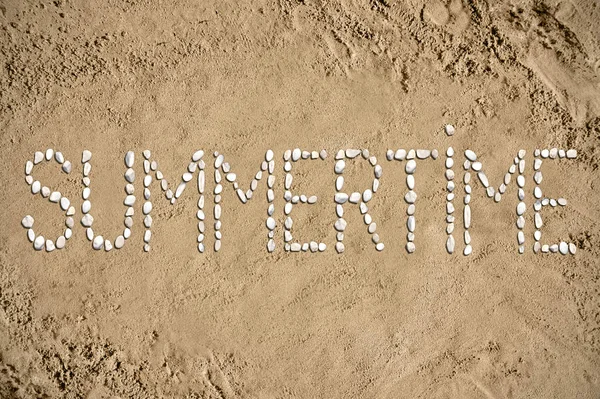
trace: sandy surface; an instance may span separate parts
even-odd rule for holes
[[[189,397],[194,398],[352,398],[600,398],[600,172],[600,5],[596,0],[493,1],[419,0],[230,2],[70,1],[8,1],[0,1],[0,164],[2,170],[0,252],[0,398],[66,397],[111,398]],[[172,207],[154,186],[153,250],[144,254],[142,217],[136,217],[132,237],[121,251],[94,252],[80,225],[65,249],[48,254],[33,250],[20,223],[24,215],[33,214],[38,229],[51,238],[62,234],[64,219],[56,205],[31,194],[22,169],[35,150],[59,149],[74,163],[74,172],[66,178],[54,162],[36,166],[35,177],[81,206],[81,151],[93,151],[92,194],[95,229],[114,239],[123,229],[124,152],[136,150],[138,176],[142,176],[141,151],[149,148],[171,182],[179,178],[195,148],[224,153],[245,189],[258,169],[268,147],[276,153],[277,252],[266,252],[264,181],[255,200],[243,206],[228,186],[223,195],[223,247],[219,253],[196,251],[195,193],[191,189]],[[544,239],[573,241],[579,248],[575,256],[533,254],[533,211],[527,212],[526,254],[517,254],[514,184],[499,205],[487,199],[481,185],[474,185],[472,234],[474,251],[470,257],[445,253],[445,185],[443,159],[421,163],[417,173],[417,251],[410,255],[405,252],[406,212],[403,164],[384,160],[387,148],[436,148],[442,152],[448,147],[476,150],[496,187],[519,149],[527,149],[527,201],[531,207],[533,149],[554,147],[578,149],[577,160],[544,163],[545,195],[568,198],[567,208],[545,211]],[[385,173],[370,207],[386,250],[376,252],[357,209],[347,209],[346,252],[335,253],[334,154],[339,148],[367,148],[379,159]],[[296,192],[319,195],[318,205],[294,208],[294,237],[324,241],[329,247],[325,253],[291,254],[283,252],[283,150],[297,147],[330,152],[326,161],[299,162],[294,168]],[[348,186],[367,187],[373,173],[365,161],[349,164]],[[457,126],[453,138],[443,133],[446,122]]]

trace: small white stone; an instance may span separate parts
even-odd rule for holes
[[[42,250],[44,247],[45,242],[45,238],[42,236],[37,236],[34,241],[33,243],[35,251],[36,250]]]
[[[148,201],[146,201],[143,206],[143,213],[144,215],[148,215],[151,212],[152,208],[152,202]]]
[[[355,192],[351,193],[348,199],[349,202],[352,203],[356,204],[360,201],[361,197],[361,194],[358,192]]]
[[[382,168],[381,166],[377,164],[374,168],[374,174],[376,179],[377,179],[381,178],[382,174]]]
[[[473,162],[471,165],[471,169],[473,169],[475,171],[481,171],[482,167],[482,166],[481,162],[477,161],[478,162]]]
[[[130,183],[133,183],[135,179],[135,171],[131,168],[130,168],[126,170],[125,175],[124,175],[126,180]]]
[[[522,215],[524,214],[526,210],[526,206],[524,202],[519,202],[519,204],[517,206],[517,215],[521,216]]]
[[[455,246],[455,240],[453,236],[451,235],[449,235],[447,239],[446,246],[447,251],[450,255],[451,254],[454,252]]]
[[[417,149],[416,151],[416,155],[418,159],[426,159],[430,157],[431,153],[431,151],[430,150],[422,149]]]
[[[342,160],[338,160],[335,165],[335,167],[334,169],[336,174],[342,174],[345,168],[345,162],[342,158]]]
[[[469,205],[465,205],[463,215],[464,221],[464,225],[465,229],[468,229],[470,227],[471,221],[471,210]]]
[[[570,149],[566,151],[566,157],[569,159],[573,159],[577,157],[577,150],[573,149]]]
[[[38,181],[34,181],[31,186],[31,192],[34,194],[36,194],[40,192],[41,188],[41,183]]]
[[[405,197],[405,201],[410,204],[415,203],[416,199],[417,199],[417,195],[414,191],[410,190],[410,191],[406,193]]]
[[[341,232],[345,230],[347,226],[347,222],[343,218],[339,218],[335,223],[334,226],[337,231]]]
[[[38,164],[44,160],[44,153],[37,151],[34,155],[34,164]]]
[[[104,245],[104,239],[101,235],[94,237],[92,245],[93,249],[98,250],[100,250]]]
[[[55,245],[53,241],[49,239],[47,239],[45,243],[45,248],[47,252],[51,252],[55,250],[56,249]]]
[[[351,159],[356,157],[361,154],[361,150],[355,149],[346,149],[345,154],[346,157]]]
[[[398,149],[394,154],[394,159],[399,160],[404,160],[406,157],[407,153],[405,149]]]
[[[489,182],[486,175],[482,172],[478,172],[477,176],[484,187],[489,187]]]
[[[65,197],[61,197],[60,200],[60,206],[62,210],[67,211],[70,205],[70,201],[69,199]]]
[[[82,163],[90,162],[88,161],[92,158],[92,153],[88,150],[84,150],[82,154]]]
[[[185,182],[181,182],[178,186],[175,193],[175,198],[179,198],[181,195],[186,186],[186,184]],[[219,194],[220,192],[219,193],[215,192],[215,194]]]
[[[317,196],[313,196],[315,195],[308,197],[307,202],[309,204],[313,204],[317,202]]]
[[[525,242],[525,237],[523,231],[518,231],[518,235],[517,236],[519,245],[523,245]]]
[[[30,215],[26,215],[22,220],[22,225],[24,228],[28,228],[28,229],[32,227],[34,222],[34,218]]]
[[[52,148],[48,148],[46,151],[46,161],[47,161],[51,160],[54,155],[54,150]]]
[[[371,200],[373,195],[373,192],[369,189],[368,189],[364,191],[362,197],[363,202],[365,202],[365,203]]]
[[[92,167],[90,163],[85,163],[84,166],[83,171],[83,175],[85,176],[89,176]]]
[[[568,244],[569,250],[569,252],[574,255],[576,252],[577,248],[575,244],[574,243],[570,243]]]
[[[559,245],[559,250],[562,255],[567,255],[569,252],[568,244],[566,242],[562,241],[561,241]]]
[[[445,126],[445,131],[448,136],[450,136],[454,135],[455,131],[455,129],[453,125],[448,124],[446,125]]]
[[[406,245],[406,249],[408,253],[414,253],[416,249],[415,244],[412,242],[408,242]]]
[[[62,235],[58,237],[55,244],[57,249],[62,249],[65,247],[66,243],[66,238]]]
[[[466,256],[470,256],[468,255],[472,254],[472,246],[470,245],[466,245],[465,250],[464,248],[463,254]]]
[[[268,218],[267,219],[266,224],[269,230],[274,230],[276,226],[276,223],[274,218],[270,217]]]
[[[475,153],[471,150],[466,150],[465,153],[466,158],[470,161],[472,162],[476,161],[477,157]]]
[[[67,160],[62,165],[62,169],[65,173],[69,174],[71,172],[72,168],[71,162]]]
[[[133,195],[127,195],[124,201],[124,204],[128,206],[133,206],[136,200],[136,197]]]
[[[409,160],[406,164],[405,169],[406,173],[411,174],[415,172],[416,168],[416,161],[412,160]]]
[[[547,149],[543,149],[540,154],[542,158],[548,158],[549,154],[549,150]]]
[[[297,161],[301,158],[302,152],[299,148],[295,148],[292,152],[292,156],[291,157],[292,161]]]
[[[446,152],[447,157],[453,157],[454,153],[455,153],[453,147],[448,147],[448,148]]]
[[[348,201],[348,194],[344,193],[336,193],[334,196],[334,201],[338,204],[342,204]]]
[[[93,224],[94,219],[92,215],[90,214],[86,214],[82,217],[81,222],[81,224],[85,227],[91,227]]]
[[[55,203],[59,202],[59,201],[61,197],[61,193],[56,191],[50,194],[49,199],[50,201]]]
[[[125,156],[125,164],[128,168],[132,168],[134,163],[134,152],[132,151],[128,151]]]
[[[194,153],[192,156],[192,161],[197,162],[204,156],[204,151],[200,150],[199,150],[195,152]],[[147,160],[149,158],[148,156]]]
[[[414,232],[415,230],[416,225],[416,221],[414,216],[409,216],[407,220],[407,227],[409,232]]]
[[[224,161],[224,155],[222,154],[218,154],[216,158],[214,164],[215,169],[217,169],[221,167]]]
[[[407,152],[406,159],[411,160],[409,159],[414,159],[416,155],[416,153],[414,149],[411,149]]]

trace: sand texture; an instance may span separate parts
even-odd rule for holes
[[[600,398],[600,3],[596,0],[443,0],[300,1],[0,0],[0,368],[0,398]],[[142,150],[150,150],[168,180],[176,184],[195,150],[203,149],[211,172],[214,150],[224,155],[245,191],[269,148],[275,152],[276,245],[274,253],[266,252],[266,181],[262,179],[253,199],[243,206],[229,184],[222,193],[222,249],[213,252],[212,176],[208,183],[206,253],[197,252],[196,188],[191,186],[174,206],[168,203],[157,184],[152,186],[152,250],[143,252]],[[369,149],[384,169],[380,188],[368,205],[385,249],[377,252],[356,205],[346,207],[345,253],[335,253],[335,152],[348,148]],[[520,149],[526,149],[526,253],[518,254],[516,219],[517,188],[513,181],[499,204],[489,199],[479,182],[473,183],[472,256],[462,256],[462,164],[466,148],[477,152],[491,181],[496,188]],[[56,205],[32,193],[24,174],[25,162],[48,148],[59,150],[73,163],[73,173],[64,175],[56,163],[44,162],[34,168],[35,179],[69,197],[77,212],[72,236],[64,250],[34,251],[20,220],[29,213],[35,218],[35,229],[54,239],[63,233],[65,216]],[[94,229],[113,239],[123,231],[125,152],[134,150],[137,200],[132,236],[121,250],[94,251],[80,223],[82,198],[82,150],[92,151],[91,196]],[[533,254],[533,150],[553,147],[578,150],[576,160],[544,160],[544,195],[567,198],[568,206],[544,209],[543,242],[575,242],[576,255]],[[284,151],[298,147],[309,151],[327,149],[327,159],[294,163],[293,193],[319,196],[318,204],[294,206],[294,239],[323,241],[328,247],[324,253],[288,253],[283,250]],[[387,149],[438,149],[439,159],[419,162],[416,174],[416,252],[406,253],[405,164],[386,160]],[[450,145],[456,150],[457,254],[446,253],[444,153]],[[347,164],[345,175],[348,192],[370,187],[374,169],[361,158]],[[457,127],[453,137],[444,133],[446,123]]]

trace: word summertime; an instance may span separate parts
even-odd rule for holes
[[[275,163],[273,150],[266,151],[265,158],[247,190],[242,190],[236,175],[222,153],[214,152],[214,161],[206,162],[204,150],[195,151],[180,182],[176,187],[169,184],[148,149],[143,154],[143,197],[144,251],[149,252],[152,236],[152,214],[151,187],[157,183],[171,205],[176,203],[196,174],[198,197],[197,207],[198,230],[197,247],[199,252],[205,252],[205,192],[209,172],[214,178],[214,203],[212,209],[214,221],[214,251],[221,250],[221,194],[227,184],[232,187],[243,205],[251,200],[261,180],[265,179],[267,183],[266,197],[268,205],[266,218],[267,238],[266,251],[272,252],[276,250],[275,230],[277,226],[274,203]],[[334,200],[337,219],[333,226],[336,231],[335,249],[339,253],[344,252],[344,232],[347,226],[344,214],[349,207],[357,207],[362,216],[373,245],[378,252],[385,249],[377,230],[377,225],[369,211],[368,203],[378,191],[383,170],[377,159],[365,149],[347,149],[336,152],[334,171],[336,175]],[[468,256],[473,252],[470,235],[471,215],[472,172],[485,189],[487,197],[498,203],[516,175],[517,193],[516,220],[518,253],[525,253],[524,216],[528,207],[525,203],[525,150],[519,150],[507,171],[502,182],[496,189],[491,185],[475,152],[467,149],[462,160],[464,194],[463,198],[462,221],[464,228],[462,254]],[[22,218],[22,226],[27,229],[27,237],[35,250],[48,252],[65,248],[74,231],[76,210],[70,200],[59,192],[52,190],[33,177],[34,167],[42,162],[56,160],[66,174],[72,173],[72,165],[61,152],[48,149],[44,152],[38,150],[25,166],[26,183],[30,185],[32,194],[41,196],[58,205],[65,214],[65,231],[56,240],[47,239],[33,231],[34,219],[30,214]],[[131,150],[125,154],[125,207],[124,232],[111,241],[92,229],[94,221],[91,211],[91,152],[84,149],[81,160],[83,165],[82,216],[80,220],[93,249],[108,251],[122,248],[131,235],[136,197],[134,193],[135,174],[134,170],[135,154]],[[318,196],[292,193],[293,166],[296,162],[325,160],[328,155],[326,151],[304,151],[297,148],[283,152],[285,178],[283,238],[284,250],[288,252],[323,252],[328,248],[325,243],[313,241],[301,243],[294,241],[292,234],[292,209],[297,204],[316,204]],[[576,158],[578,151],[553,148],[534,151],[534,221],[535,227],[533,253],[545,253],[576,254],[576,244],[564,242],[541,244],[543,222],[540,210],[545,207],[567,206],[566,199],[545,197],[540,186],[543,178],[541,168],[544,161],[569,160]],[[404,198],[407,205],[407,232],[405,249],[409,253],[415,252],[416,207],[417,199],[414,174],[419,163],[440,158],[438,150],[415,149],[399,149],[386,151],[386,161],[404,162],[408,190]],[[445,151],[446,205],[446,250],[451,255],[458,249],[454,235],[455,217],[455,151],[450,147]],[[348,161],[358,162],[368,162],[374,174],[372,184],[361,192],[344,192],[344,171]]]

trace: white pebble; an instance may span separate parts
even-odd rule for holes
[[[450,136],[454,135],[455,131],[455,129],[453,125],[448,124],[446,125],[445,126],[445,131],[448,136]]]
[[[410,190],[405,196],[405,201],[410,204],[415,203],[416,199],[417,199],[417,195],[414,191]]]
[[[476,161],[477,157],[475,153],[471,150],[466,150],[465,153],[466,158],[472,162]]]
[[[126,170],[125,175],[124,175],[126,180],[130,183],[133,183],[135,179],[135,171],[131,168],[130,168]]]
[[[86,163],[87,162],[91,159],[92,155],[92,153],[88,150],[84,150],[82,154],[82,163]]]
[[[70,200],[67,198],[66,197],[62,197],[61,199],[60,197],[60,206],[62,210],[67,211],[70,205]]]
[[[39,164],[44,158],[44,154],[42,152],[38,151],[34,153],[34,164]]]
[[[93,243],[92,245],[94,250],[99,250],[103,247],[104,243],[104,239],[101,235],[97,236],[93,239]]]
[[[128,151],[125,156],[125,164],[128,168],[132,168],[134,163],[134,152],[130,151]]]
[[[565,255],[569,253],[569,250],[567,242],[561,241],[559,245],[559,250],[562,255]]]
[[[56,191],[50,194],[49,199],[50,201],[55,203],[59,202],[59,201],[61,197],[61,193]]]
[[[37,236],[34,241],[33,243],[35,250],[39,250],[38,251],[43,249],[45,242],[45,238],[42,236]]]
[[[204,156],[204,151],[200,150],[199,150],[195,152],[194,153],[192,156],[192,161],[197,162]],[[148,156],[147,159],[149,158]]]

